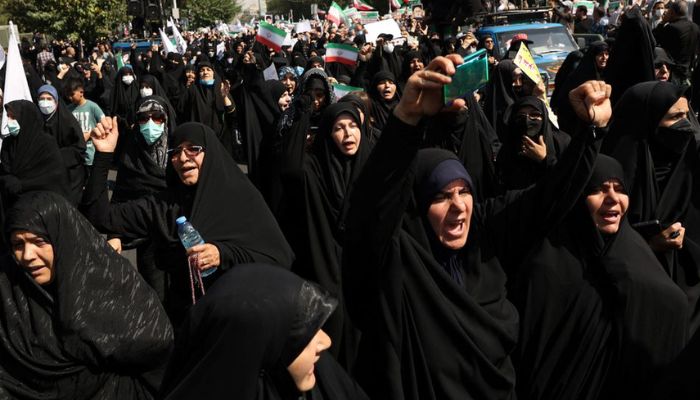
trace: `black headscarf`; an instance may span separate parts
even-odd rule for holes
[[[628,214],[631,223],[659,220],[663,228],[680,221],[686,230],[682,249],[656,253],[667,272],[686,293],[691,309],[691,333],[695,332],[700,324],[700,315],[697,305],[700,293],[700,213],[697,208],[700,192],[697,187],[700,174],[697,150],[700,127],[691,109],[689,115],[689,131],[676,138],[663,136],[658,124],[670,108],[684,93],[683,89],[670,82],[644,82],[631,87],[620,100],[614,110],[614,119],[610,125],[611,145],[608,150],[623,166],[631,200]]]
[[[397,83],[395,76],[391,72],[385,71],[378,71],[373,77],[369,88],[368,93],[372,102],[372,111],[371,115],[373,119],[374,126],[381,131],[385,125],[391,111],[398,103],[400,98],[399,93],[398,86],[396,87],[396,91],[393,98],[389,100],[385,100],[383,96],[378,91],[377,86],[381,81],[389,80],[395,84]]]
[[[105,399],[151,399],[158,389],[164,366],[170,352],[173,338],[172,328],[156,296],[126,259],[118,255],[83,216],[58,195],[48,192],[34,192],[21,197],[9,214],[5,231],[26,230],[46,239],[54,249],[53,282],[41,287],[11,259],[5,258],[0,265],[0,359],[0,393],[14,398],[31,399],[59,398],[64,399],[96,398]]]
[[[167,98],[167,94],[165,90],[158,80],[152,75],[145,74],[139,77],[139,81],[138,84],[140,89],[142,83],[147,83],[149,87],[153,90],[152,96],[158,96],[162,98]],[[143,99],[142,98],[139,92],[139,99]]]
[[[603,235],[594,225],[584,199],[605,181],[615,178],[624,185],[624,173],[621,165],[610,157],[600,155],[597,160],[586,190],[566,218],[549,235],[546,239],[509,278],[512,288],[509,293],[521,314],[519,342],[514,358],[518,372],[518,395],[523,398],[542,399],[592,399],[645,398],[657,378],[683,348],[687,332],[687,301],[685,296],[664,271],[646,242],[629,224],[626,216],[622,216],[617,234]]]
[[[497,167],[506,190],[523,189],[538,181],[549,168],[553,166],[564,151],[570,140],[568,135],[557,130],[550,121],[547,108],[541,99],[531,96],[526,96],[515,101],[505,112],[503,117],[506,122],[505,131],[501,133],[503,145],[498,154]],[[521,154],[522,136],[529,136],[536,144],[541,135],[544,139],[547,154],[545,159],[539,162],[530,159]],[[543,117],[539,131],[526,133],[525,123],[530,124],[535,122],[518,116],[518,110],[527,106],[535,108]]]
[[[8,207],[18,194],[34,190],[47,190],[67,196],[67,172],[59,149],[55,139],[44,133],[43,126],[43,118],[34,103],[26,100],[16,100],[4,105],[7,110],[11,110],[20,126],[20,133],[16,136],[9,136],[3,139],[0,154],[0,179],[2,183],[2,200],[4,207]]]
[[[56,91],[52,92],[47,88],[42,86],[38,94],[47,93],[51,94],[56,104],[56,110],[50,115],[42,115],[44,119],[44,130],[55,139],[60,150],[63,161],[68,174],[69,193],[70,199],[73,204],[77,204],[82,196],[82,192],[85,181],[86,172],[84,164],[85,160],[86,144],[81,127],[77,120],[69,110],[58,95],[54,96]]]
[[[166,167],[169,162],[167,153],[169,138],[176,128],[175,113],[167,100],[157,96],[149,96],[139,101],[136,110],[146,107],[154,111],[162,112],[166,117],[165,128],[162,136],[151,145],[148,145],[140,131],[138,122],[125,139],[117,176],[116,183],[113,194],[112,201],[119,202],[135,199],[144,195],[159,192],[166,188],[165,175]]]
[[[558,113],[558,110],[561,104],[568,101],[568,92],[564,91],[563,87],[569,77],[577,68],[584,56],[583,52],[579,50],[576,50],[569,53],[557,72],[555,79],[555,87],[551,97],[551,106],[554,111]]]
[[[512,75],[514,70],[518,67],[510,60],[502,60],[495,68],[493,77],[490,84],[487,89],[485,101],[484,111],[491,124],[496,130],[498,136],[503,142],[504,125],[503,112],[515,101],[516,96],[513,90],[513,80]]]
[[[371,101],[367,102],[357,95],[353,93],[349,93],[342,97],[338,102],[346,102],[354,105],[359,112],[361,112],[364,117],[363,130],[363,139],[366,138],[371,143],[375,143],[379,138],[381,134],[381,131],[377,129],[372,125],[371,108]]]
[[[320,288],[281,268],[263,264],[250,264],[241,266],[222,277],[205,297],[191,311],[182,329],[161,390],[163,397],[169,399],[188,399],[198,397],[213,399],[229,397],[233,390],[237,399],[246,400],[298,399],[301,394],[296,390],[286,369],[302,351],[318,331],[337,305],[337,301]]]
[[[130,126],[135,123],[135,110],[134,106],[139,98],[139,82],[133,70],[130,66],[125,66],[120,68],[116,75],[111,100],[110,109],[112,116],[117,116],[126,121],[127,125]],[[122,77],[129,71],[134,77],[133,81],[129,86],[122,82]]]
[[[178,111],[189,116],[189,121],[202,123],[212,128],[219,135],[223,127],[223,115],[225,111],[225,102],[220,90],[221,84],[220,77],[214,71],[214,82],[212,86],[206,86],[201,83],[199,77],[199,72],[204,66],[214,69],[210,63],[206,61],[198,62],[197,69],[197,76],[193,85],[188,88],[183,103]]]
[[[655,80],[654,67],[654,48],[656,43],[649,24],[643,16],[639,6],[634,6],[621,16],[622,21],[616,35],[615,44],[612,48],[606,69],[606,80],[612,87],[612,100],[614,105],[621,98],[627,89],[638,83]]]

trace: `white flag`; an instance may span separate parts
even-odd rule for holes
[[[273,62],[269,67],[264,70],[263,69],[263,74],[264,78],[266,81],[271,80],[277,80],[278,78],[278,74],[274,64]]]
[[[6,54],[1,44],[0,46],[0,68],[1,70],[6,61]]]
[[[162,29],[159,29],[160,34],[162,43],[167,55],[167,53],[176,53],[178,52],[176,48],[172,43],[171,41]]]
[[[8,46],[5,86],[3,90],[3,99],[5,105],[16,100],[25,100],[32,101],[31,93],[27,81],[22,62],[17,38],[15,37],[13,24],[10,21],[10,36]],[[4,138],[9,135],[7,113],[5,112],[2,117],[0,136]],[[2,144],[0,140],[0,149]]]
[[[187,42],[185,40],[182,36],[174,22],[175,21],[170,21],[172,22],[173,36],[175,38],[176,44],[176,48],[178,53],[183,54],[185,53],[188,46]]]

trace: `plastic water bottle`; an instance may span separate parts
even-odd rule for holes
[[[188,249],[192,247],[197,245],[204,244],[205,242],[199,233],[195,229],[190,222],[187,221],[186,217],[182,216],[176,219],[178,231],[178,235],[185,249]],[[214,273],[218,269],[215,267],[201,271],[201,276],[206,277]]]

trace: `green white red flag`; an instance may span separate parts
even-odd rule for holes
[[[255,40],[267,46],[275,51],[280,51],[286,37],[286,33],[283,29],[278,28],[273,25],[263,21],[260,21],[258,28],[258,32]]]
[[[336,62],[354,66],[356,62],[359,50],[351,45],[333,43],[329,43],[325,46],[326,48],[325,60],[327,63]]]

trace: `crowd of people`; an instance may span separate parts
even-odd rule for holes
[[[700,180],[697,59],[700,33],[684,0],[658,1],[611,10],[597,8],[589,22],[586,9],[555,5],[552,15],[575,32],[600,34],[603,38],[569,54],[557,72],[553,93],[521,69],[514,59],[519,48],[533,43],[519,32],[500,50],[491,36],[467,29],[455,35],[436,32],[409,14],[396,15],[403,38],[383,34],[370,43],[359,19],[348,25],[314,21],[309,32],[292,33],[296,44],[274,51],[257,41],[254,28],[232,36],[211,29],[183,33],[188,47],[180,54],[155,45],[141,52],[135,43],[122,52],[109,40],[97,42],[91,52],[39,34],[19,46],[32,99],[5,102],[8,130],[0,154],[0,398],[17,399],[627,399],[696,399],[700,390],[695,374],[700,357]],[[445,105],[443,90],[464,58],[482,48],[487,52],[490,81],[485,86]],[[359,49],[356,64],[325,61],[325,44],[342,43]],[[203,239],[186,249],[180,236],[184,216]],[[359,89],[337,97],[336,84]],[[135,249],[135,266],[120,254]]]

